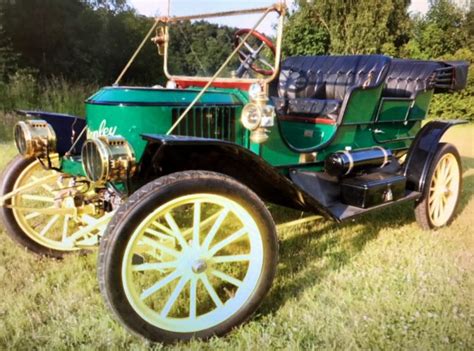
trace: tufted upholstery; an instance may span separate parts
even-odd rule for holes
[[[298,115],[323,116],[336,119],[345,96],[353,87],[370,87],[377,86],[384,81],[391,59],[387,57],[378,55],[356,55],[352,56],[329,56],[289,57],[282,65],[278,88],[279,98],[275,99],[278,114],[289,115]]]
[[[418,92],[434,88],[436,74],[435,71],[443,66],[441,63],[433,61],[403,60],[398,59],[393,59],[389,72],[386,79],[386,86],[383,92],[383,96],[392,97],[402,97],[407,98],[411,97]]]

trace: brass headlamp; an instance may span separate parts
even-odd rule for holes
[[[136,160],[134,152],[130,144],[121,136],[103,136],[96,139],[90,139],[85,142],[82,149],[82,158],[84,170],[89,181],[99,183],[103,183],[109,181],[117,182],[124,181],[135,173],[136,169]]]
[[[245,128],[251,131],[250,139],[254,143],[263,143],[268,140],[268,128],[274,127],[275,114],[275,110],[273,106],[267,104],[268,102],[268,98],[265,93],[261,92],[260,93],[251,95],[251,102],[244,106],[242,112],[241,121]]]
[[[26,158],[35,157],[42,158],[56,152],[56,147],[57,141],[55,132],[51,125],[43,120],[30,120],[26,121],[21,121],[17,123],[14,129],[14,138],[16,146],[20,154]]]

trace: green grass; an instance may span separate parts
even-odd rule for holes
[[[238,350],[254,349],[271,350],[278,348],[291,349],[474,349],[474,160],[474,125],[455,128],[446,138],[457,144],[464,157],[464,191],[459,215],[450,227],[430,232],[421,231],[415,222],[412,205],[404,205],[364,217],[356,222],[340,225],[329,222],[315,222],[279,231],[281,242],[279,271],[270,294],[250,321],[226,337],[204,342],[195,341],[170,347],[177,350],[217,349]],[[119,349],[144,350],[150,347],[146,342],[129,334],[111,318],[101,299],[96,278],[96,254],[69,257],[63,261],[40,259],[27,253],[0,232],[0,349]],[[271,208],[277,223],[299,218],[301,214],[277,208]],[[0,170],[15,153],[12,145],[0,144]]]

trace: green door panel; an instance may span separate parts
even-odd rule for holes
[[[379,101],[382,90],[382,86],[376,88],[362,89],[357,89],[353,91],[351,96],[348,102],[344,115],[342,119],[342,124],[352,124],[367,123],[371,121],[376,114],[376,110],[379,105]]]
[[[413,100],[409,99],[402,99],[382,98],[380,106],[378,113],[377,120],[379,122],[405,121],[409,113]]]
[[[400,123],[385,124],[374,129],[374,139],[379,143],[386,143],[392,141],[403,140],[408,139],[412,141],[421,127],[421,121],[408,121],[406,124]]]
[[[279,121],[282,134],[282,136],[291,147],[302,152],[316,148],[327,143],[334,135],[337,128],[336,125],[317,124],[294,121]]]
[[[433,95],[433,91],[431,89],[430,91],[422,92],[418,93],[417,97],[416,97],[414,106],[413,106],[408,117],[409,120],[422,120],[426,118],[428,111],[429,105],[431,101]]]

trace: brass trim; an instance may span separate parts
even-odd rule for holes
[[[212,80],[212,82],[223,83],[229,82],[250,83],[260,83],[263,87],[265,93],[268,94],[268,84],[272,82],[277,76],[280,70],[282,46],[284,22],[287,9],[286,5],[282,2],[266,8],[251,9],[252,13],[265,13],[265,14],[254,27],[254,31],[267,15],[272,12],[277,12],[279,15],[279,21],[277,33],[275,60],[275,70],[272,76],[268,78],[219,78],[188,76],[174,75],[170,73],[168,68],[169,48],[169,28],[168,23],[178,22],[193,16],[177,17],[171,17],[178,20],[170,22],[162,22],[165,26],[164,30],[165,34],[165,40],[163,49],[164,53],[164,72],[167,78],[174,81],[178,80],[195,81],[199,81],[199,82]],[[233,11],[202,15],[195,15],[201,18],[207,18],[202,16],[216,15],[214,17],[223,17],[222,14],[231,13],[236,16],[239,15],[243,15],[242,11]],[[236,54],[233,52],[228,59],[228,62]],[[161,17],[157,20],[161,20],[165,18],[170,19],[170,17]],[[246,36],[242,42],[245,42],[249,36]],[[223,68],[227,67],[227,63]]]
[[[27,121],[21,121],[17,123],[14,129],[14,138],[17,149],[22,156],[26,158],[38,157],[40,158],[45,157],[52,153],[56,152],[57,138],[54,130],[50,124],[43,120],[29,120]]]
[[[88,180],[97,183],[104,183],[108,181],[124,181],[135,173],[136,169],[136,159],[134,151],[132,147],[123,137],[117,136],[103,137],[95,139],[89,139],[84,144],[81,153],[84,171]],[[89,163],[91,156],[98,156],[94,155],[88,156],[86,148],[90,145],[94,145],[101,160],[95,160],[100,162],[100,174],[93,174],[93,170]]]

